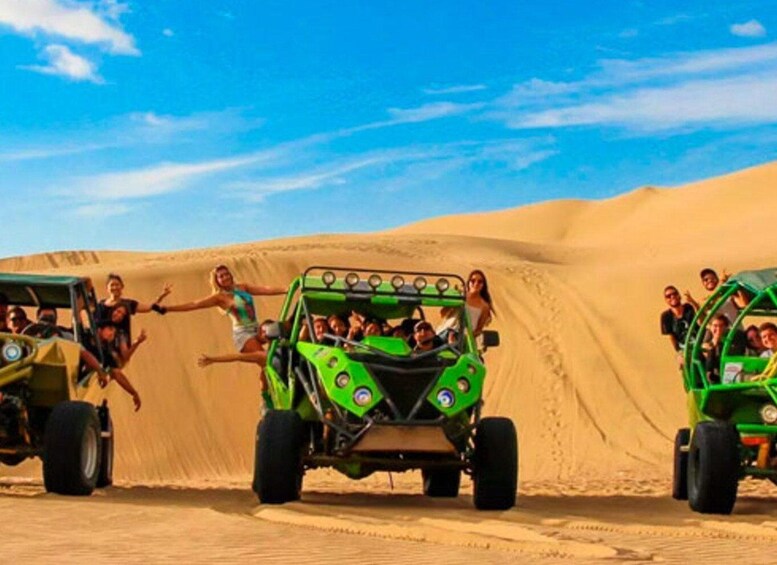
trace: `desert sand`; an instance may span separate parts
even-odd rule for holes
[[[479,513],[472,509],[468,481],[458,500],[429,500],[420,495],[420,476],[410,473],[391,477],[379,473],[356,483],[323,470],[307,474],[302,502],[277,507],[259,506],[250,489],[254,431],[259,418],[258,379],[252,366],[217,365],[202,370],[195,365],[198,354],[231,352],[230,322],[216,311],[134,317],[133,331],[145,328],[150,336],[127,369],[145,403],[139,413],[117,386],[91,391],[95,400],[108,396],[116,428],[116,486],[82,500],[44,494],[37,462],[0,470],[0,516],[4,517],[4,559],[59,560],[229,562],[263,558],[271,562],[489,562],[708,561],[776,562],[773,547],[777,537],[777,486],[747,481],[732,517],[700,516],[669,497],[673,436],[685,422],[684,393],[668,339],[658,334],[664,286],[671,283],[702,298],[698,272],[704,266],[730,271],[776,266],[770,239],[757,231],[773,227],[777,213],[765,204],[777,179],[777,164],[770,164],[673,189],[643,188],[604,201],[557,201],[497,212],[433,219],[383,233],[305,237],[168,253],[60,252],[0,260],[0,270],[89,275],[103,296],[106,273],[116,271],[125,278],[127,296],[151,302],[166,281],[175,284],[170,301],[181,302],[208,295],[207,272],[218,263],[230,265],[239,280],[283,286],[310,264],[465,273],[476,267],[487,273],[497,312],[492,328],[500,331],[502,346],[487,352],[488,376],[484,413],[511,417],[518,427],[521,453],[518,507],[506,513]],[[259,298],[260,318],[277,316],[281,298]]]

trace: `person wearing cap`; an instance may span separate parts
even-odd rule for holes
[[[423,320],[415,323],[413,336],[415,341],[414,353],[422,353],[430,351],[442,345],[440,338],[436,335],[432,326],[428,321]]]

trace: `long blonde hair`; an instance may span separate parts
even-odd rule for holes
[[[222,292],[225,289],[218,284],[217,279],[217,273],[221,270],[225,270],[234,276],[231,271],[226,265],[220,264],[211,270],[209,274],[209,280],[212,291],[214,294]]]

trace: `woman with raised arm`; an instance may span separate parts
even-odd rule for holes
[[[172,312],[184,312],[217,307],[231,319],[233,338],[236,350],[242,354],[263,352],[263,346],[259,331],[259,325],[252,296],[270,296],[286,294],[287,288],[260,286],[244,283],[236,283],[230,269],[224,265],[218,265],[209,274],[212,292],[209,296],[183,304],[160,307],[161,313]],[[267,407],[272,408],[272,403],[268,394],[265,374],[261,371],[261,384],[262,396]],[[250,356],[258,358],[248,362],[261,362],[260,356]]]
[[[483,271],[476,269],[469,274],[466,284],[466,309],[475,337],[479,336],[495,315],[495,311],[489,289],[487,279]],[[440,311],[444,319],[442,324],[436,330],[437,334],[446,339],[449,331],[459,331],[458,319],[455,314],[455,309],[449,308],[444,308]]]
[[[126,336],[128,340],[131,340],[131,316],[140,313],[147,313],[153,310],[161,313],[162,308],[159,304],[172,292],[172,285],[168,283],[164,285],[163,290],[153,303],[144,303],[131,299],[123,297],[124,284],[122,278],[118,274],[110,273],[107,280],[107,289],[109,297],[100,301],[97,306],[96,316],[98,320],[110,320],[113,314],[113,310],[119,305],[124,305],[129,315],[123,318],[122,322],[117,325],[117,329]]]

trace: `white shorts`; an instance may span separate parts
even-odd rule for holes
[[[233,341],[237,351],[241,352],[248,341],[253,338],[257,338],[259,329],[258,326],[243,326],[233,327]]]

